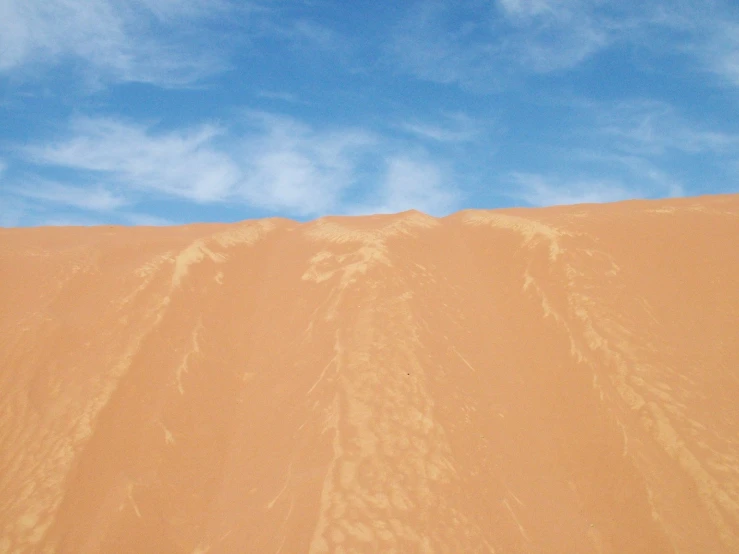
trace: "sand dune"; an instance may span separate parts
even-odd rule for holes
[[[528,210],[464,211],[439,220],[417,212],[358,218],[329,217],[303,224],[281,219],[165,228],[45,228],[0,230],[0,553],[476,553],[739,553],[739,195]]]

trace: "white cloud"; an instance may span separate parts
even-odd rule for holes
[[[669,104],[644,99],[625,102],[616,105],[591,102],[578,107],[584,116],[579,129],[572,128],[563,138],[562,146],[553,153],[560,168],[551,173],[541,173],[521,171],[510,175],[514,187],[510,196],[529,204],[540,205],[614,201],[627,198],[668,197],[683,196],[689,188],[683,184],[683,179],[690,179],[691,157],[699,155],[702,160],[696,167],[711,167],[712,160],[719,165],[723,157],[732,155],[739,143],[739,137],[714,128],[697,126],[686,119]]]
[[[416,156],[399,156],[391,158],[387,161],[386,173],[379,187],[374,191],[366,204],[354,206],[348,211],[353,214],[394,213],[415,209],[433,215],[447,215],[458,206],[459,194],[450,183],[448,178],[438,164]]]
[[[297,20],[289,26],[283,28],[283,35],[291,41],[298,45],[316,47],[322,50],[327,51],[342,45],[346,47],[341,38],[333,31],[329,28],[312,21],[304,20]]]
[[[719,154],[723,152],[734,153],[739,145],[739,135],[694,125],[678,114],[670,105],[660,102],[642,100],[622,103],[614,108],[602,111],[598,116],[600,133],[615,139],[617,148],[631,153],[645,155],[658,155],[670,151],[689,153],[711,152]]]
[[[16,187],[6,189],[0,199],[0,227],[35,226],[51,225],[56,226],[118,224],[156,226],[174,225],[176,223],[170,219],[135,211],[127,211],[131,204],[127,199],[100,188],[73,187],[50,182],[36,181],[32,184],[27,183],[23,189]]]
[[[358,159],[374,140],[369,134],[350,130],[318,132],[289,118],[257,114],[255,128],[243,135],[235,135],[217,127],[205,125],[157,134],[145,126],[108,119],[85,119],[76,121],[72,127],[73,137],[52,144],[28,149],[29,157],[38,164],[61,166],[88,172],[103,181],[116,184],[120,190],[154,192],[201,203],[243,200],[254,206],[301,215],[317,214],[337,207],[343,191],[352,185]]]
[[[114,211],[123,218],[121,208],[139,205],[152,198],[174,198],[197,203],[231,203],[251,206],[270,212],[302,217],[357,211],[356,198],[361,197],[368,199],[365,211],[399,211],[414,208],[433,213],[446,212],[457,198],[440,163],[418,153],[412,154],[409,144],[395,141],[390,144],[381,136],[359,129],[343,128],[317,129],[293,119],[260,112],[250,112],[240,132],[211,125],[204,125],[158,132],[153,127],[109,118],[86,118],[73,121],[68,136],[48,143],[31,146],[22,151],[29,161],[53,176],[59,167],[72,172],[63,180],[58,173],[53,182],[35,177],[29,186],[15,186],[13,191],[16,196],[89,211]]]
[[[457,3],[446,1],[422,4],[396,31],[390,50],[400,65],[420,78],[442,83],[458,83],[474,89],[496,89],[514,73],[546,73],[569,69],[576,66],[612,42],[615,32],[606,16],[596,17],[593,12],[594,3],[585,1],[558,1],[539,0],[529,2],[509,0],[496,3],[490,2],[482,9],[479,3],[470,0]]]
[[[467,142],[476,138],[480,133],[480,129],[476,123],[466,115],[460,113],[447,115],[444,121],[440,123],[433,123],[415,120],[416,121],[406,121],[397,126],[399,129],[422,139],[443,143]]]
[[[556,13],[557,8],[552,0],[499,0],[499,5],[508,15],[516,17],[530,17],[539,16],[543,14],[552,14]],[[561,6],[563,2],[557,3]]]
[[[72,137],[52,144],[28,149],[29,158],[39,164],[60,166],[90,172],[93,176],[125,188],[157,192],[200,202],[224,200],[240,180],[240,169],[232,159],[214,146],[215,139],[223,131],[213,126],[207,125],[157,134],[144,126],[105,118],[87,119],[76,120],[72,127]]]
[[[642,12],[636,21],[645,29],[654,32],[638,34],[633,26],[623,25],[638,41],[639,45],[651,51],[672,56],[677,53],[684,56],[697,71],[713,74],[726,84],[739,87],[739,11],[732,0],[714,0],[710,2],[672,2],[663,0],[652,3],[637,4]],[[670,64],[674,63],[674,59],[667,58],[666,62]]]
[[[496,50],[489,37],[483,32],[484,39],[473,40],[465,43],[463,33],[453,33],[444,28],[449,9],[442,1],[434,3],[423,3],[411,12],[407,20],[397,27],[391,40],[387,47],[391,55],[401,68],[422,79],[445,84],[457,83],[488,88],[496,86],[499,78],[495,67],[492,67]],[[482,23],[470,23],[472,27],[479,28]]]
[[[75,187],[52,182],[37,180],[31,183],[25,183],[22,188],[17,188],[13,191],[16,195],[24,198],[77,208],[85,210],[105,212],[115,210],[129,203],[123,196],[114,193],[102,187]]]
[[[716,73],[717,73],[725,78],[734,85],[739,87],[739,46],[737,49],[724,52],[715,62],[713,66]]]
[[[677,197],[685,195],[685,186],[666,171],[647,158],[642,156],[627,154],[620,154],[609,149],[597,152],[591,151],[584,155],[591,160],[599,161],[604,167],[615,164],[617,168],[625,170],[622,178],[631,182],[639,183],[639,188],[637,192],[644,193],[650,192],[652,197]]]
[[[603,14],[596,16],[594,10],[598,3],[585,0],[499,0],[499,5],[508,22],[517,31],[505,42],[504,51],[523,66],[531,70],[544,73],[574,67],[611,43],[614,38],[614,31],[608,17]]]
[[[717,75],[727,83],[734,86],[739,87],[739,21],[727,21],[723,18],[707,19],[701,26],[704,36],[708,37],[706,43],[698,49],[699,54],[704,60],[707,69]]]
[[[664,36],[642,37],[642,44],[654,49],[660,49],[664,53],[672,54],[677,53],[685,55],[694,66],[695,70],[716,76],[725,84],[739,88],[739,11],[732,0],[715,0],[711,2],[657,2],[651,22],[655,26],[669,32]]]
[[[700,70],[713,72],[729,83],[739,87],[739,15],[729,2],[719,0],[706,4],[660,0],[648,2],[605,0],[492,0],[482,3],[475,0],[438,0],[434,2],[416,2],[404,23],[398,26],[390,43],[390,53],[401,67],[422,79],[443,83],[456,83],[473,90],[486,91],[499,89],[513,77],[566,71],[575,68],[607,48],[626,45],[642,50],[651,57],[668,56],[667,63],[675,63],[675,54],[682,56]]]
[[[112,185],[129,198],[136,192],[173,196],[198,203],[239,202],[266,209],[300,215],[313,215],[338,209],[343,192],[355,183],[357,163],[375,141],[368,133],[353,130],[317,131],[292,119],[264,114],[252,114],[253,127],[243,134],[236,134],[211,125],[205,125],[158,133],[145,126],[108,118],[82,119],[73,122],[71,137],[49,144],[27,148],[29,159],[40,165],[59,166],[81,171],[91,180]],[[70,198],[70,190],[46,192],[46,199]]]
[[[96,78],[107,80],[145,82],[171,86],[188,83],[223,67],[212,46],[206,51],[199,47],[196,28],[199,21],[223,12],[227,4],[219,0],[132,0],[124,1],[102,0],[0,0],[0,72],[19,70],[32,63],[57,63],[65,59],[81,60]]]
[[[644,191],[628,187],[619,182],[602,179],[587,180],[545,176],[539,174],[514,172],[510,175],[515,188],[508,195],[529,205],[536,206],[566,205],[586,203],[601,203],[618,201],[627,199],[645,197]]]
[[[314,215],[338,209],[344,192],[356,184],[357,169],[363,157],[370,153],[377,140],[370,134],[362,131],[347,129],[317,132],[305,125],[291,119],[256,113],[261,129],[259,133],[247,138],[241,147],[243,180],[238,187],[238,194],[253,205],[274,210],[286,210],[291,213],[301,215]]]

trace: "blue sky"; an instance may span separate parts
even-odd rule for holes
[[[63,224],[170,224],[200,221],[231,221],[272,216],[306,220],[324,215],[396,212],[412,208],[440,216],[460,209],[562,204],[739,192],[739,4],[733,1],[463,0],[345,2],[336,0],[0,0],[0,226]]]

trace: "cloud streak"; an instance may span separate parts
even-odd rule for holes
[[[23,151],[27,162],[34,164],[38,171],[61,168],[72,172],[73,183],[32,178],[12,189],[18,197],[95,212],[117,212],[153,199],[175,199],[201,205],[238,205],[299,217],[308,217],[332,213],[354,213],[358,210],[400,211],[414,207],[434,213],[448,212],[454,207],[457,198],[446,170],[419,151],[365,130],[348,128],[316,129],[293,118],[260,112],[250,112],[242,129],[227,129],[208,124],[164,131],[152,127],[111,118],[84,118],[73,121],[68,136],[47,143],[30,146]]]
[[[123,196],[101,187],[94,188],[90,187],[83,188],[38,180],[32,183],[25,183],[23,188],[16,188],[13,192],[18,196],[23,198],[91,211],[108,212],[123,207],[129,203]]]
[[[389,158],[386,170],[379,187],[366,204],[361,204],[351,209],[350,214],[394,213],[414,209],[436,216],[447,215],[459,204],[460,194],[452,184],[449,175],[438,165],[423,157],[406,155]]]
[[[614,37],[614,32],[604,18],[594,17],[593,2],[539,0],[528,2],[509,0],[488,3],[486,8],[470,0],[457,3],[442,1],[420,4],[397,29],[389,50],[401,67],[420,78],[440,83],[457,83],[469,88],[485,91],[499,88],[514,75],[521,73],[548,73],[569,69],[576,66],[610,44]]]
[[[644,190],[636,188],[628,187],[617,181],[602,179],[564,179],[558,176],[547,176],[539,174],[514,172],[510,176],[514,188],[509,196],[531,206],[545,206],[611,202],[647,196]]]
[[[542,156],[549,159],[542,170],[532,171],[520,168],[505,175],[501,181],[511,186],[502,196],[534,206],[617,201],[629,198],[646,198],[671,197],[708,190],[730,190],[732,186],[728,172],[739,151],[739,133],[692,121],[670,104],[643,99],[626,101],[615,104],[591,103],[581,108],[579,126],[572,126],[559,147],[550,149]],[[699,180],[711,179],[715,180],[702,189]],[[692,186],[684,185],[692,179]]]
[[[405,20],[396,29],[388,51],[399,67],[421,79],[444,84],[458,84],[473,91],[486,92],[503,88],[513,79],[539,74],[552,74],[572,70],[609,48],[627,45],[659,56],[680,54],[697,69],[714,73],[735,86],[739,86],[739,14],[727,3],[720,0],[699,8],[690,4],[661,1],[645,3],[609,0],[498,0],[489,2],[437,0],[433,2],[416,2]]]
[[[641,100],[637,101],[623,102],[610,109],[606,109],[599,113],[598,118],[600,124],[599,131],[605,136],[614,139],[617,147],[630,153],[659,155],[672,151],[694,154],[704,152],[719,154],[736,152],[739,145],[739,135],[699,126],[686,120],[677,113],[673,107],[663,102]]]
[[[108,118],[82,118],[72,124],[71,137],[50,144],[28,148],[26,152],[30,160],[40,165],[49,165],[69,168],[85,172],[89,181],[100,178],[125,190],[142,190],[175,196],[198,202],[222,200],[240,179],[239,168],[227,155],[215,148],[214,141],[222,130],[209,124],[177,131],[155,134],[145,126]]]
[[[54,65],[70,60],[82,63],[91,78],[117,82],[140,82],[168,86],[185,85],[224,68],[221,53],[211,45],[205,50],[200,43],[199,27],[217,14],[224,15],[230,6],[222,0],[168,0],[161,2],[134,0],[115,2],[111,0],[1,0],[0,5],[0,73],[18,72],[34,65]]]
[[[481,129],[478,123],[473,122],[473,120],[464,114],[457,113],[455,114],[447,114],[442,123],[414,120],[402,122],[397,126],[400,130],[421,139],[433,142],[442,143],[455,143],[468,142],[478,138],[481,134]]]
[[[698,47],[699,55],[703,58],[706,68],[728,84],[735,87],[739,87],[739,19],[727,21],[722,19],[708,19],[700,25],[705,36],[709,37],[704,44]]]
[[[614,32],[606,17],[596,17],[594,9],[597,3],[581,0],[499,0],[498,6],[508,24],[513,31],[503,44],[503,50],[507,56],[530,70],[540,73],[545,73],[574,67],[608,45],[614,38]]]
[[[242,178],[235,193],[252,205],[273,210],[283,210],[302,216],[313,215],[339,209],[344,192],[356,184],[358,167],[364,158],[372,155],[377,139],[370,133],[361,130],[341,129],[318,132],[306,125],[289,118],[265,114],[254,114],[252,118],[257,125],[257,132],[246,137],[238,148],[240,152]]]

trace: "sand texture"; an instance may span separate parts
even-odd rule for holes
[[[164,228],[122,227],[0,229],[0,553],[180,553],[184,554],[407,553],[739,553],[739,194],[532,210],[464,211],[439,220],[417,212],[355,218],[329,217],[303,224],[281,219]]]

